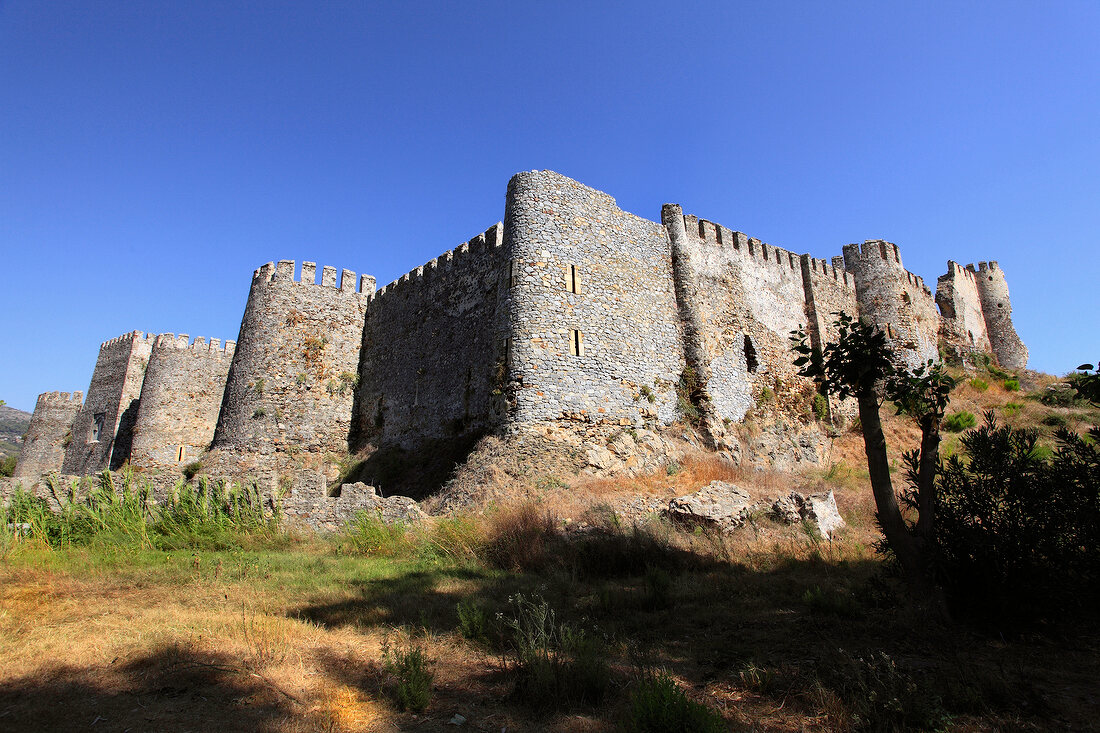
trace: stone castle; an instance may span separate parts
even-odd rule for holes
[[[857,313],[881,327],[910,366],[937,357],[941,350],[964,360],[986,355],[1007,370],[1024,368],[1029,354],[1013,328],[1007,282],[995,261],[962,267],[950,260],[934,295],[922,278],[905,270],[897,245],[877,240],[843,246],[843,254],[828,261],[783,249],[665,205],[657,223],[620,210],[612,197],[548,170],[515,174],[508,186],[503,222],[378,290],[371,276],[324,267],[318,284],[315,263],[271,262],[255,270],[237,342],[135,331],[102,343],[86,398],[80,393],[44,393],[38,400],[15,474],[29,480],[51,473],[84,475],[129,464],[136,469],[178,478],[182,467],[201,459],[206,470],[229,476],[279,475],[332,465],[337,457],[394,447],[404,451],[435,451],[493,433],[620,430],[672,424],[688,408],[717,445],[755,407],[779,393],[813,394],[793,366],[788,335],[801,327],[818,347],[830,341],[836,312]]]

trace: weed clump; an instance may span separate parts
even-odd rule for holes
[[[977,424],[977,418],[973,413],[965,411],[961,411],[947,416],[944,419],[943,425],[945,430],[958,433],[973,427]]]
[[[394,678],[393,695],[400,709],[419,713],[426,709],[431,699],[432,682],[435,676],[424,648],[411,643],[392,645],[388,638],[383,643],[383,671]]]
[[[630,733],[670,733],[676,731],[699,733],[721,733],[729,728],[719,713],[703,704],[691,700],[667,673],[663,671],[655,675],[646,675],[634,687],[630,695],[629,711],[621,729]]]

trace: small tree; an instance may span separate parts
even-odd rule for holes
[[[824,394],[855,399],[858,408],[878,522],[889,548],[897,558],[909,588],[922,599],[934,599],[929,563],[931,538],[934,528],[935,480],[939,461],[940,425],[954,381],[932,360],[909,372],[896,367],[896,354],[881,329],[840,312],[834,322],[839,337],[820,353],[810,346],[807,334],[801,329],[792,333],[792,347],[798,355],[794,362],[802,375],[813,379]],[[904,497],[917,510],[917,520],[911,527],[904,519],[892,482],[885,438],[880,417],[880,405],[887,399],[893,401],[899,414],[911,415],[922,430],[921,447],[905,456],[912,467],[913,487]]]

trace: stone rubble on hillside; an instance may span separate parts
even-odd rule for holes
[[[846,525],[839,514],[833,491],[804,495],[796,491],[772,501],[758,502],[753,500],[749,493],[729,482],[714,481],[698,491],[669,501],[666,513],[673,519],[688,523],[706,523],[727,532],[741,528],[754,514],[765,513],[774,520],[786,524],[795,524],[805,521],[810,522],[818,531],[824,539],[831,539],[837,530]]]

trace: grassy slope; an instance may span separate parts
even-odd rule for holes
[[[538,571],[498,571],[465,550],[463,542],[398,547],[396,557],[362,554],[349,541],[310,541],[226,552],[167,552],[106,546],[52,550],[30,541],[0,546],[0,724],[45,731],[75,728],[248,731],[455,730],[445,722],[460,712],[473,730],[612,731],[625,714],[626,686],[636,666],[666,667],[693,697],[721,711],[732,730],[828,731],[852,729],[859,700],[869,698],[866,660],[885,652],[905,673],[886,680],[915,685],[917,698],[942,697],[947,730],[1089,730],[1100,716],[1094,685],[1100,674],[1100,645],[1093,627],[1050,638],[1000,639],[914,617],[899,603],[870,545],[875,538],[858,434],[838,439],[832,469],[804,477],[739,473],[709,461],[688,462],[680,473],[614,481],[585,479],[571,489],[556,481],[526,488],[527,500],[580,522],[602,520],[575,497],[589,492],[597,503],[631,492],[662,498],[715,478],[736,478],[764,495],[815,482],[832,484],[849,526],[833,544],[762,521],[731,538],[657,528],[676,553],[645,558],[670,569],[671,593],[659,604],[642,568],[615,570],[613,544],[584,551],[585,532],[572,535],[580,551],[553,544]],[[480,605],[491,619],[509,611],[508,598],[518,591],[542,594],[566,619],[597,627],[610,638],[615,689],[601,706],[539,712],[507,697],[515,679],[501,668],[499,643],[471,642],[460,635],[456,604],[465,599]],[[384,639],[413,636],[434,660],[436,694],[422,717],[396,711],[380,661]],[[1099,417],[1094,409],[1048,408],[995,385],[983,391],[965,384],[955,395],[952,409],[1008,411],[1007,419],[1052,430],[1050,415],[1084,424]],[[917,440],[914,429],[893,417],[886,422],[893,456]],[[493,534],[491,518],[475,532]]]
[[[29,425],[31,414],[6,406],[0,406],[0,457],[8,455],[18,455],[20,448],[19,444]]]

